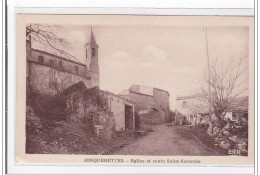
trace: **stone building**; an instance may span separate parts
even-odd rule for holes
[[[133,85],[127,90],[125,90],[120,93],[121,96],[126,98],[134,102],[136,111],[139,114],[141,123],[157,124],[164,123],[168,121],[169,121],[170,108],[169,107],[169,93],[166,91],[161,89],[149,87],[138,85]]]
[[[185,118],[189,123],[190,124],[195,125],[202,122],[202,123],[207,122],[208,118],[208,104],[203,100],[207,98],[207,94],[193,94],[195,95],[182,96],[178,96],[176,99],[176,111],[178,111],[179,115],[181,115],[185,117]]]
[[[135,103],[131,101],[113,93],[101,90],[101,94],[107,99],[108,106],[110,111],[113,113],[115,121],[115,129],[116,131],[133,130],[135,129],[135,113],[134,115],[135,107]]]
[[[58,93],[70,86],[76,83],[81,81],[85,84],[87,88],[99,87],[99,76],[98,53],[98,45],[96,42],[95,37],[91,29],[91,35],[90,40],[85,46],[85,53],[84,63],[82,63],[47,52],[39,50],[33,47],[33,42],[31,39],[30,34],[26,42],[26,48],[27,70],[26,74],[27,82],[28,86],[30,86],[32,90],[41,94],[49,94],[53,95]]]
[[[91,31],[90,41],[85,44],[85,53],[84,64],[67,58],[33,48],[33,43],[30,36],[28,38],[26,42],[26,48],[27,70],[26,74],[27,82],[27,90],[34,92],[36,97],[45,95],[54,102],[45,105],[50,106],[46,111],[50,111],[57,110],[58,106],[62,106],[61,112],[65,112],[67,116],[70,120],[75,122],[87,119],[90,127],[95,131],[98,137],[107,138],[111,138],[114,131],[134,130],[135,126],[134,103],[131,101],[113,93],[100,90],[100,85],[98,55],[98,51],[99,47],[95,39],[92,29]],[[65,114],[59,117],[56,117],[59,115],[48,115],[50,118],[64,118]],[[27,97],[27,105],[38,106],[42,106],[40,99],[38,104],[29,104]],[[43,113],[40,109],[40,114],[43,115]],[[35,100],[31,100],[35,103]]]
[[[209,119],[209,109],[207,101],[208,95],[206,94],[196,94],[194,95],[184,96],[180,96],[176,98],[177,105],[176,106],[176,110],[181,114],[188,120],[190,124],[195,125],[196,125],[200,123],[208,123]],[[226,108],[224,119],[228,119],[232,121],[236,121],[241,118],[241,117],[246,119],[247,121],[248,111],[248,96],[243,96],[245,97],[237,97],[231,101],[231,102],[227,109]],[[213,111],[212,112],[212,117],[214,121],[216,118]]]

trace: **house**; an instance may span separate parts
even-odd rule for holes
[[[180,113],[180,111],[176,109],[176,110],[173,111],[173,118],[171,120],[173,124],[174,122],[174,125],[181,125],[190,124],[187,120],[186,115],[184,115],[185,111],[181,111]]]
[[[199,123],[203,123],[208,121],[208,105],[206,101],[204,100],[207,98],[207,94],[193,94],[195,95],[183,96],[178,96],[176,99],[176,104],[177,102],[176,109],[176,110],[180,112],[187,120],[190,124],[195,125]]]
[[[133,85],[127,90],[123,90],[119,95],[134,102],[135,104],[135,109],[138,114],[140,117],[140,122],[151,124],[157,124],[164,123],[168,121],[169,121],[170,110],[169,105],[169,96],[170,96],[169,92],[164,90],[152,87],[143,86],[139,85]]]
[[[134,115],[135,107],[135,103],[131,101],[113,93],[101,90],[100,91],[101,93],[107,100],[108,105],[109,109],[113,114],[115,122],[115,130],[118,131],[131,130],[135,130],[135,113]]]
[[[208,96],[207,94],[193,94],[195,95],[185,96],[180,96],[176,98],[177,106],[177,110],[184,115],[187,119],[192,125],[196,125],[200,123],[208,123],[209,121],[209,108],[207,100]],[[225,116],[224,119],[229,119],[232,121],[236,121],[242,117],[247,119],[248,111],[248,96],[244,97],[237,97],[234,99],[230,98],[231,102],[229,106],[227,108],[225,112]],[[215,120],[216,118],[212,110],[212,119]]]

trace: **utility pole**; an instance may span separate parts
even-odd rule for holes
[[[207,56],[208,72],[208,93],[209,109],[209,126],[208,131],[211,135],[213,127],[212,126],[212,117],[211,108],[212,110],[211,105],[211,92],[210,77],[210,70],[209,57],[208,44],[208,40],[207,27],[205,27],[206,43]]]

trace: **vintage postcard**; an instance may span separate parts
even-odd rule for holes
[[[17,14],[17,105],[16,128],[16,162],[21,164],[30,163],[51,164],[118,165],[177,165],[248,166],[254,164],[254,17],[180,16],[96,15],[33,15]]]

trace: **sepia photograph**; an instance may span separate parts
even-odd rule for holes
[[[172,155],[222,155],[237,154],[246,156],[248,147],[248,27],[244,26],[196,27],[120,27],[66,26],[38,23],[40,24],[28,24],[26,28],[27,83],[26,90],[26,153],[90,154]]]
[[[254,113],[250,112],[250,102],[252,104],[252,91],[250,83],[250,55],[252,43],[250,43],[251,29],[248,23],[233,24],[228,22],[215,24],[207,22],[189,23],[179,22],[162,24],[153,22],[161,18],[151,18],[152,23],[138,24],[130,23],[137,16],[129,19],[129,24],[120,24],[106,22],[70,23],[51,20],[49,15],[47,20],[29,20],[22,25],[24,33],[18,33],[24,37],[22,50],[25,55],[22,61],[25,72],[24,84],[25,110],[25,119],[18,123],[23,126],[25,131],[24,149],[25,155],[96,155],[119,156],[162,156],[191,156],[200,157],[216,156],[221,158],[230,157],[236,159],[236,157],[247,158],[254,145],[253,138],[249,131],[253,129]],[[143,160],[135,159],[129,163],[135,163]],[[84,162],[93,161],[85,158]],[[121,21],[128,19],[122,16]],[[175,163],[172,159],[166,162]]]

